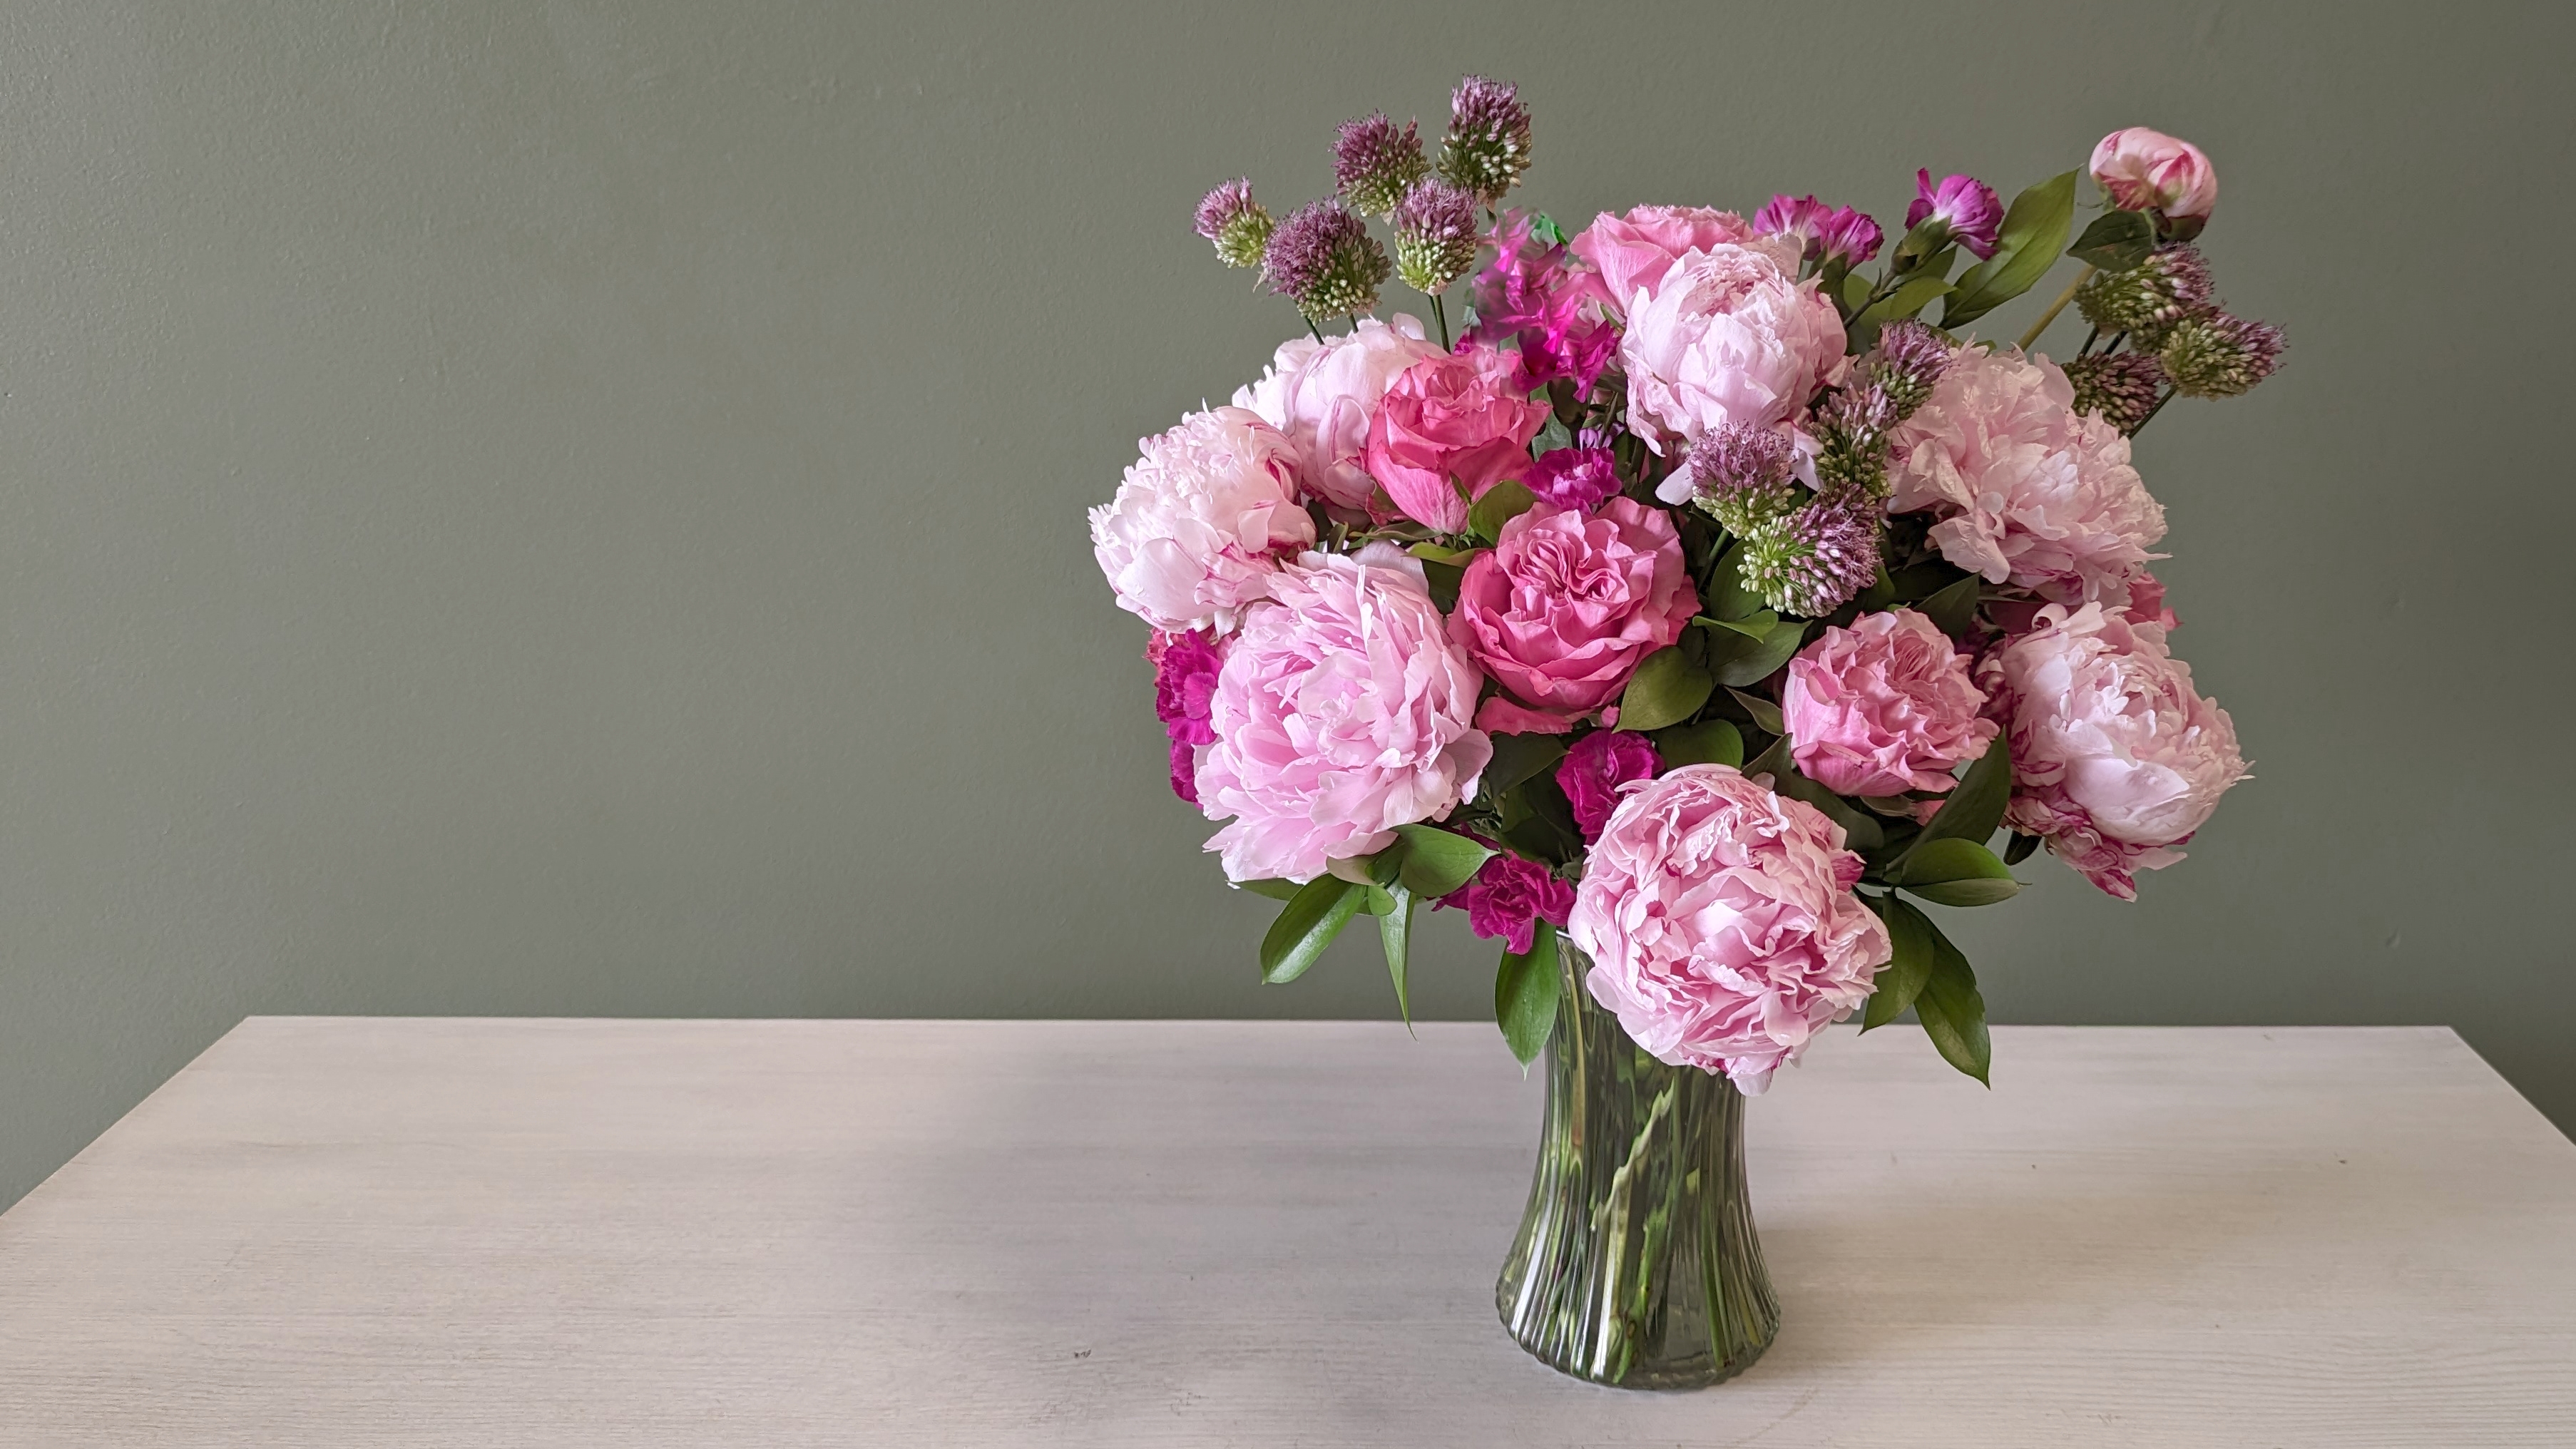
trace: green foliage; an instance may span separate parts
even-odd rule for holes
[[[1920,841],[1888,869],[1889,882],[1934,903],[1955,906],[1982,906],[2010,898],[2020,888],[2007,866],[1981,843],[1955,837]]]
[[[2068,249],[2067,255],[2100,271],[2114,273],[2129,271],[2142,263],[2154,250],[2157,232],[2152,218],[2138,211],[2111,210],[2094,220]]]
[[[1388,909],[1377,913],[1382,947],[1398,1003],[1401,1019],[1411,1028],[1407,975],[1410,937],[1415,916],[1416,896],[1402,884],[1387,888],[1371,888],[1388,899]]]
[[[1278,878],[1267,878],[1236,883],[1239,888],[1247,892],[1282,901],[1292,899],[1302,888],[1300,883]]]
[[[1925,826],[1916,848],[1937,840],[1956,839],[1982,843],[1992,836],[2009,801],[2012,773],[2008,738],[2000,734],[1951,792],[1931,821]]]
[[[1531,951],[1525,954],[1503,953],[1496,976],[1495,1013],[1498,1025],[1516,1059],[1525,1067],[1539,1056],[1551,1032],[1559,1006],[1559,958],[1556,926],[1541,920],[1534,925]]]
[[[1776,736],[1785,732],[1785,723],[1779,706],[1771,700],[1731,688],[1727,691],[1739,705],[1744,708],[1758,727]]]
[[[1455,610],[1465,569],[1459,564],[1428,560],[1422,563],[1427,591],[1435,604],[1444,614]]]
[[[1874,338],[1876,330],[1889,322],[1915,317],[1934,300],[1953,291],[1952,284],[1939,275],[1924,273],[1909,278],[1892,293],[1869,306],[1854,319],[1853,326],[1869,328]]]
[[[1742,579],[1742,545],[1738,543],[1729,547],[1716,563],[1711,586],[1704,600],[1709,617],[1722,620],[1740,620],[1748,618],[1765,609],[1764,601],[1758,592],[1748,587]]]
[[[1893,895],[1864,899],[1882,916],[1890,935],[1893,952],[1890,962],[1876,973],[1873,992],[1864,1009],[1863,1032],[1891,1023],[1912,1007],[1933,969],[1938,931],[1919,910]]]
[[[1415,823],[1397,827],[1398,843],[1380,856],[1400,852],[1394,879],[1407,891],[1420,898],[1435,900],[1461,889],[1496,852],[1469,837],[1431,825]]]
[[[1942,1057],[1960,1071],[1990,1086],[1991,1047],[1984,1005],[1973,970],[1963,954],[1935,929],[1933,965],[1913,1004],[1920,1022]]]
[[[1940,326],[1950,330],[1979,317],[2028,290],[2050,269],[2065,246],[2073,215],[2077,171],[2068,171],[2023,191],[2013,202],[2004,217],[1994,254],[1961,276],[1945,304]]]
[[[2041,837],[2016,831],[2012,834],[2003,858],[2007,865],[2017,865],[2034,853],[2041,843]]]
[[[1743,760],[1743,739],[1734,723],[1723,720],[1708,720],[1700,723],[1664,729],[1654,736],[1655,746],[1666,767],[1703,763],[1740,766]]]
[[[1496,540],[1503,525],[1531,508],[1537,500],[1526,486],[1516,481],[1505,481],[1494,485],[1471,505],[1469,513],[1469,529],[1475,536],[1489,543]]]
[[[1970,574],[1938,590],[1914,605],[1944,633],[1955,639],[1965,634],[1972,627],[1983,581],[1978,575]]]
[[[1775,619],[1757,639],[1730,625],[1706,631],[1709,665],[1718,683],[1733,687],[1752,685],[1776,672],[1802,645],[1808,620]]]
[[[1478,799],[1495,800],[1511,789],[1554,765],[1566,753],[1566,737],[1540,734],[1498,734],[1490,737],[1494,755],[1480,778]]]
[[[1325,874],[1306,884],[1285,905],[1261,942],[1259,957],[1264,982],[1282,985],[1304,974],[1367,901],[1367,887]]]
[[[1677,646],[1668,646],[1647,657],[1635,672],[1620,699],[1618,729],[1625,731],[1653,730],[1690,719],[1707,700],[1715,685],[1708,672],[1695,663]]]
[[[1777,615],[1766,608],[1739,619],[1721,619],[1704,615],[1695,617],[1691,622],[1710,629],[1730,631],[1757,642],[1765,639],[1778,621]]]

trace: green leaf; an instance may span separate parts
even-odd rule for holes
[[[2076,171],[2068,171],[2023,191],[2013,202],[2003,219],[1994,254],[1962,276],[1945,306],[1940,326],[1951,330],[1988,312],[2028,290],[2051,268],[2065,245],[2073,214]]]
[[[1716,666],[1717,681],[1728,686],[1742,686],[1754,684],[1774,673],[1794,655],[1802,644],[1807,620],[1779,620],[1760,643]]]
[[[1720,619],[1704,615],[1695,617],[1692,622],[1706,627],[1728,630],[1756,641],[1763,640],[1778,621],[1776,614],[1766,608],[1740,619]]]
[[[1402,888],[1423,899],[1436,900],[1459,890],[1496,852],[1469,837],[1418,822],[1397,827],[1397,833],[1406,848],[1399,877]]]
[[[1953,882],[1905,887],[1910,892],[1933,903],[1956,907],[1974,907],[1995,904],[2013,897],[2021,887],[2015,879],[1972,878]]]
[[[1638,668],[1621,696],[1617,729],[1624,731],[1652,730],[1687,720],[1706,702],[1715,683],[1676,646],[1668,646],[1649,656]]]
[[[1908,567],[1888,576],[1892,589],[1891,601],[1912,603],[1929,597],[1963,578],[1962,571],[1944,562],[1929,562]]]
[[[1706,604],[1711,617],[1730,620],[1747,618],[1764,609],[1765,603],[1760,594],[1748,588],[1741,578],[1741,544],[1729,546],[1716,562]]]
[[[1470,505],[1469,528],[1478,537],[1489,542],[1496,540],[1503,525],[1531,508],[1537,500],[1526,486],[1516,481],[1505,481],[1494,485]]]
[[[1236,883],[1238,888],[1251,893],[1283,901],[1291,899],[1303,888],[1300,883],[1278,878],[1266,878]]]
[[[1891,894],[1877,902],[1891,938],[1893,953],[1890,962],[1876,973],[1873,992],[1866,1003],[1862,1031],[1890,1024],[1914,1004],[1933,968],[1938,931],[1918,909]]]
[[[2000,734],[1982,757],[1972,765],[1964,778],[1954,787],[1933,819],[1927,823],[1916,849],[1936,840],[1957,839],[1983,844],[1997,828],[2008,803],[2012,778],[2008,739]]]
[[[1966,906],[1991,904],[2015,895],[2020,887],[2007,866],[1982,844],[1958,838],[1921,841],[1889,868],[1890,882],[1938,905]]]
[[[1406,551],[1413,557],[1429,563],[1440,563],[1464,568],[1481,549],[1471,548],[1452,548],[1426,541],[1414,544]]]
[[[1568,238],[1559,225],[1545,212],[1535,213],[1530,231],[1533,237],[1551,246],[1564,244]]]
[[[1426,560],[1422,564],[1427,591],[1437,607],[1445,613],[1455,610],[1464,570],[1459,565]]]
[[[2007,848],[2002,857],[2007,865],[2015,865],[2028,858],[2041,845],[2041,837],[2016,831],[2012,834]]]
[[[1539,1056],[1551,1032],[1560,1003],[1557,930],[1550,922],[1535,922],[1531,951],[1525,954],[1504,953],[1498,969],[1495,992],[1495,1018],[1515,1058],[1525,1067]]]
[[[2126,272],[2141,264],[2154,250],[2156,233],[2153,219],[2140,211],[2111,210],[2096,218],[2069,248],[2066,254],[2103,272]]]
[[[1924,614],[1944,633],[1956,639],[1966,633],[1973,623],[1983,581],[1979,576],[1971,574],[1937,591],[1913,606]]]
[[[1381,942],[1402,1018],[1407,1026],[1411,1027],[1407,978],[1409,941],[1415,915],[1415,896],[1400,884],[1384,892],[1392,898],[1391,909],[1378,914]]]
[[[1494,754],[1481,776],[1477,799],[1483,800],[1498,799],[1502,794],[1553,765],[1566,753],[1567,744],[1564,736],[1533,734],[1499,734],[1490,736]]]
[[[1868,277],[1854,272],[1843,280],[1839,293],[1843,312],[1855,313],[1866,304],[1874,286]]]
[[[1888,322],[1914,317],[1934,300],[1952,291],[1952,284],[1939,275],[1927,272],[1907,279],[1895,292],[1871,305],[1854,320],[1853,326],[1863,328],[1883,327]]]
[[[1768,774],[1776,779],[1783,773],[1792,769],[1790,760],[1791,740],[1783,734],[1753,760],[1740,767],[1743,774],[1752,777]]]
[[[1728,692],[1752,717],[1755,724],[1762,729],[1776,735],[1785,733],[1784,720],[1779,706],[1770,700],[1731,687]]]
[[[1960,1071],[1990,1086],[1991,1047],[1983,999],[1977,988],[1973,969],[1956,947],[1934,929],[1934,958],[1931,970],[1913,1004],[1924,1029],[1943,1058]]]
[[[1318,958],[1366,901],[1366,888],[1326,874],[1306,884],[1285,905],[1260,945],[1260,961],[1264,982],[1281,985],[1303,974]]]
[[[1668,729],[1655,734],[1654,744],[1666,767],[1700,763],[1714,763],[1740,767],[1743,759],[1743,739],[1734,723],[1723,720],[1711,720]]]

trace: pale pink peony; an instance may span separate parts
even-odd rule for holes
[[[1365,453],[1366,467],[1402,514],[1445,534],[1466,528],[1470,501],[1504,479],[1522,476],[1532,463],[1526,447],[1548,418],[1548,405],[1525,397],[1516,384],[1518,363],[1512,354],[1492,347],[1473,346],[1454,354],[1441,354],[1415,363],[1391,383],[1372,416]]]
[[[1420,321],[1400,314],[1387,323],[1365,317],[1349,332],[1325,338],[1299,337],[1281,344],[1263,378],[1235,391],[1233,405],[1251,410],[1282,431],[1294,444],[1305,488],[1325,502],[1349,509],[1365,508],[1374,485],[1362,462],[1371,415],[1390,384],[1411,365],[1442,351],[1426,339]]]
[[[1189,415],[1174,428],[1140,443],[1141,459],[1129,467],[1113,501],[1088,513],[1096,559],[1114,589],[1119,605],[1164,631],[1230,630],[1244,606],[1266,595],[1278,568],[1277,553],[1307,547],[1317,539],[1312,518],[1297,502],[1295,452],[1286,437],[1255,414],[1240,408],[1218,408]]]
[[[2016,830],[2045,837],[2051,850],[2111,895],[2135,899],[2134,871],[2161,868],[2182,858],[2181,845],[2207,821],[2225,790],[2247,776],[2230,716],[2194,690],[2188,665],[2169,654],[2163,626],[2091,602],[2073,610],[2054,604],[2039,611],[2033,629],[1988,652],[1976,671],[2009,732],[2016,784],[2006,819]]]
[[[1531,713],[1570,723],[1615,701],[1645,656],[1675,642],[1699,607],[1676,528],[1668,513],[1622,496],[1610,498],[1592,515],[1539,502],[1503,526],[1494,548],[1478,553],[1465,572],[1449,622],[1453,639],[1525,709],[1509,711],[1510,725],[1479,717],[1488,728],[1519,729]]]
[[[1853,893],[1864,863],[1844,846],[1844,831],[1809,804],[1777,795],[1727,766],[1700,763],[1631,787],[1591,851],[1569,923],[1569,936],[1593,961],[1587,988],[1641,1047],[1665,1063],[1724,1072],[1743,1092],[1760,1093],[1780,1063],[1794,1060],[1815,1033],[1863,1004],[1892,948],[1884,925]]]
[[[1705,208],[1641,205],[1618,217],[1605,212],[1569,243],[1569,250],[1597,271],[1614,317],[1628,314],[1640,290],[1652,291],[1683,254],[1754,240],[1755,230],[1736,213]]]
[[[1651,294],[1640,293],[1622,342],[1622,357],[1629,381],[1629,426],[1659,452],[1697,439],[1725,424],[1774,428],[1790,422],[1820,388],[1839,381],[1847,368],[1845,328],[1838,310],[1809,283],[1794,280],[1798,262],[1796,239],[1776,238],[1685,254]]]
[[[1377,542],[1355,555],[1308,553],[1280,570],[1268,601],[1248,611],[1220,672],[1210,706],[1211,744],[1200,753],[1195,783],[1208,818],[1235,820],[1208,840],[1231,880],[1313,879],[1335,858],[1369,855],[1392,843],[1394,826],[1443,817],[1473,789],[1492,752],[1490,742],[1471,722],[1481,680],[1467,656],[1450,642],[1417,563],[1391,544]]]
[[[2125,598],[2132,578],[2158,555],[2148,551],[2165,534],[2165,515],[2130,463],[2130,441],[2097,415],[2077,416],[2064,372],[2044,358],[1968,345],[1960,347],[1923,405],[1891,434],[1891,512],[1931,511],[1942,519],[1929,534],[1946,559],[1995,583],[2011,582],[2061,604]]]
[[[1862,615],[1849,628],[1829,627],[1790,662],[1780,704],[1798,772],[1842,795],[1893,796],[1912,790],[1945,792],[1955,786],[1954,767],[1982,756],[1999,731],[1997,723],[1978,717],[1986,698],[1970,680],[1968,661],[1924,614],[1901,608]]]
[[[2205,154],[2190,143],[2143,126],[2113,131],[2096,145],[2088,167],[2114,206],[2124,209],[2158,211],[2167,219],[2170,234],[2186,239],[2201,230],[2214,208],[2218,188],[2214,167]]]

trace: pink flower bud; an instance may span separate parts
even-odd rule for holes
[[[2206,155],[2190,143],[2145,127],[2129,127],[2109,133],[2093,150],[2089,170],[2116,207],[2162,214],[2170,236],[2187,238],[2201,231],[2213,209],[2218,191],[2214,168]]]

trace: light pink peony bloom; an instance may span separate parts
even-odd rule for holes
[[[1844,324],[1834,304],[1819,294],[1813,281],[1797,283],[1797,241],[1777,238],[1684,254],[1651,294],[1638,293],[1621,346],[1629,382],[1629,427],[1660,453],[1729,424],[1774,427],[1788,423],[1821,387],[1840,381],[1848,365]]]
[[[1415,363],[1442,354],[1437,345],[1426,340],[1421,322],[1401,314],[1387,323],[1365,317],[1350,332],[1325,338],[1298,337],[1280,345],[1262,379],[1236,390],[1233,405],[1255,412],[1286,435],[1295,446],[1301,479],[1310,494],[1348,510],[1364,508],[1375,485],[1362,463],[1371,415],[1391,382]]]
[[[1830,627],[1791,661],[1780,704],[1798,772],[1842,795],[1893,796],[1912,790],[1946,792],[1954,786],[1954,767],[1982,756],[2000,730],[1995,722],[1978,717],[1986,698],[1970,680],[1968,661],[1927,617],[1911,608],[1864,614],[1848,628]]]
[[[1528,712],[1569,722],[1615,701],[1645,656],[1675,642],[1699,607],[1676,527],[1667,513],[1625,497],[1613,497],[1592,516],[1540,502],[1504,525],[1494,548],[1477,554],[1464,573],[1450,623],[1452,638]]]
[[[1736,213],[1703,208],[1641,205],[1618,217],[1604,212],[1569,244],[1571,251],[1598,272],[1613,315],[1622,317],[1632,308],[1639,290],[1652,291],[1683,254],[1753,240],[1757,233]]]
[[[2195,145],[2143,126],[2114,131],[2099,141],[2090,158],[2090,171],[2116,208],[2159,211],[2167,219],[2169,234],[2185,239],[2200,232],[2213,210],[2218,188],[2213,164]]]
[[[1307,554],[1280,570],[1269,601],[1250,610],[1226,655],[1209,708],[1215,741],[1200,753],[1195,784],[1209,819],[1235,818],[1207,842],[1232,880],[1314,878],[1335,858],[1370,855],[1393,842],[1395,826],[1442,817],[1473,789],[1491,754],[1490,740],[1470,723],[1481,681],[1466,655],[1450,642],[1417,562],[1383,541],[1352,555]]]
[[[1892,949],[1884,925],[1853,893],[1864,862],[1844,846],[1844,831],[1811,805],[1777,795],[1724,765],[1700,763],[1630,787],[1589,856],[1569,923],[1569,936],[1594,961],[1586,986],[1638,1044],[1662,1062],[1724,1072],[1743,1092],[1760,1093],[1780,1063],[1794,1060],[1814,1034],[1863,1004]]]
[[[2130,442],[2097,415],[2076,415],[2071,385],[2056,365],[2006,348],[1989,352],[1973,345],[1959,348],[1923,406],[1891,434],[1891,512],[1931,511],[1942,519],[1929,534],[1946,559],[1995,583],[2012,582],[2062,604],[2125,598],[2131,578],[2158,555],[2148,551],[2166,532],[2165,515],[2130,463]]]
[[[2016,786],[2006,819],[2017,830],[2046,837],[2051,850],[2111,895],[2135,899],[2134,871],[2161,868],[2183,857],[2178,849],[2211,815],[2224,791],[2247,775],[2230,716],[2194,690],[2188,665],[2169,655],[2163,626],[2090,602],[2075,610],[2054,604],[2038,612],[2034,629],[1991,650],[1976,671],[2009,730]]]
[[[1488,347],[1472,347],[1460,353],[1439,355],[1414,363],[1389,386],[1371,421],[1365,453],[1365,465],[1402,514],[1445,534],[1466,528],[1470,501],[1504,479],[1521,476],[1531,466],[1527,446],[1546,421],[1549,406],[1523,396],[1516,385],[1517,361],[1511,353]]]
[[[1296,459],[1290,440],[1251,411],[1221,407],[1189,415],[1175,428],[1140,443],[1141,459],[1129,467],[1113,501],[1088,513],[1096,558],[1120,605],[1164,631],[1231,630],[1243,606],[1266,595],[1278,567],[1276,553],[1311,546],[1316,538],[1313,520],[1296,501]]]

